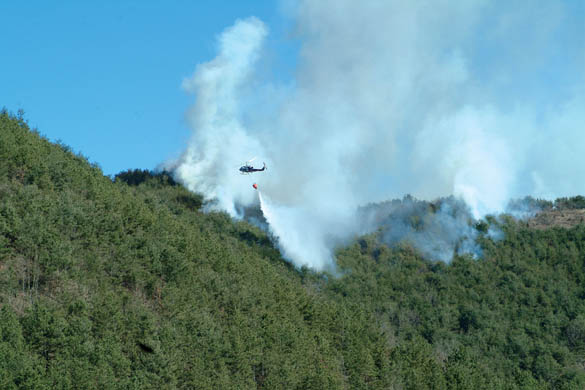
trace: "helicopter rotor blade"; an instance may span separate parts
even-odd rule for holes
[[[252,161],[256,159],[256,157],[253,157],[252,159],[245,161],[237,165],[238,166],[242,166],[249,165]]]

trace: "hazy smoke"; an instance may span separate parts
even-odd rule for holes
[[[359,209],[359,215],[364,231],[378,231],[381,241],[391,246],[405,241],[416,247],[424,256],[449,262],[455,254],[462,254],[467,253],[477,257],[481,256],[481,249],[477,244],[475,240],[479,234],[474,225],[474,220],[467,204],[461,200],[453,197],[444,198],[432,203],[413,199],[410,195],[400,200],[387,201],[368,205]]]
[[[213,207],[241,217],[238,206],[257,203],[251,184],[257,181],[271,215],[266,216],[286,258],[321,269],[332,262],[331,250],[338,241],[364,231],[354,212],[358,206],[411,194],[423,200],[452,195],[467,202],[470,218],[503,211],[510,198],[568,196],[585,192],[585,137],[585,35],[583,31],[583,5],[578,2],[549,2],[535,7],[531,2],[371,1],[299,1],[290,10],[301,45],[295,79],[288,82],[267,80],[255,71],[268,30],[256,17],[239,21],[220,35],[218,57],[197,67],[193,76],[184,82],[184,88],[196,95],[196,102],[188,116],[194,131],[188,148],[177,163],[176,174],[190,189],[204,193],[208,199],[217,199]],[[424,253],[445,259],[471,242],[467,218],[443,209],[427,225],[431,230],[448,229],[445,250],[425,250],[438,235],[409,237]],[[246,176],[237,175],[238,164],[254,156],[268,164],[268,172]]]

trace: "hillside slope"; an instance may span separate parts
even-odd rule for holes
[[[343,342],[364,337],[376,340],[377,335],[366,322],[366,333],[357,332],[342,307],[303,287],[301,275],[282,260],[263,232],[245,223],[235,223],[222,213],[203,214],[195,211],[201,199],[178,186],[167,185],[157,180],[133,188],[121,181],[114,183],[80,156],[73,155],[65,146],[53,145],[29,130],[23,120],[4,114],[0,118],[0,254],[0,297],[3,328],[0,355],[1,388],[67,387],[106,388],[240,388],[261,386],[275,388],[339,388],[346,384],[359,385],[367,375],[379,376],[377,368],[345,367]],[[371,351],[373,360],[381,360],[380,351]]]
[[[337,253],[341,278],[292,267],[280,255],[264,232],[246,223],[233,221],[223,213],[200,213],[201,197],[190,193],[167,176],[128,170],[114,181],[64,145],[54,145],[29,129],[23,118],[0,113],[0,389],[72,388],[103,389],[153,388],[214,389],[270,388],[311,389],[367,388],[438,389],[523,388],[564,389],[585,388],[585,228],[533,230],[509,220],[501,225],[506,237],[497,243],[484,234],[480,238],[484,258],[456,257],[451,265],[425,260],[407,244],[391,249],[377,242],[375,235],[360,238]]]

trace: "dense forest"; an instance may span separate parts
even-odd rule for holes
[[[376,231],[337,250],[338,276],[296,268],[282,258],[269,235],[245,221],[235,221],[223,213],[201,213],[202,196],[188,192],[167,173],[130,170],[111,177],[104,176],[99,167],[61,143],[52,143],[29,128],[23,116],[0,112],[0,389],[585,389],[585,226],[580,219],[559,227],[553,223],[535,226],[509,217],[489,218],[474,225],[482,256],[456,255],[449,264],[427,258],[406,241],[387,246]],[[585,208],[585,197],[535,202],[547,212]],[[498,241],[486,233],[491,226],[503,232]],[[433,213],[433,202],[425,205]]]

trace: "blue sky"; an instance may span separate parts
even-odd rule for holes
[[[91,2],[69,1],[7,1],[0,2],[2,49],[0,65],[0,106],[14,113],[21,108],[29,124],[52,141],[60,140],[100,165],[106,175],[130,168],[154,169],[157,164],[179,155],[191,135],[185,121],[185,112],[194,99],[180,88],[182,80],[192,74],[197,64],[208,61],[216,55],[216,36],[237,19],[256,16],[266,23],[270,31],[267,47],[272,68],[279,77],[286,77],[295,60],[295,42],[289,38],[290,20],[285,19],[278,2],[269,0],[247,1],[178,1],[109,1]]]

